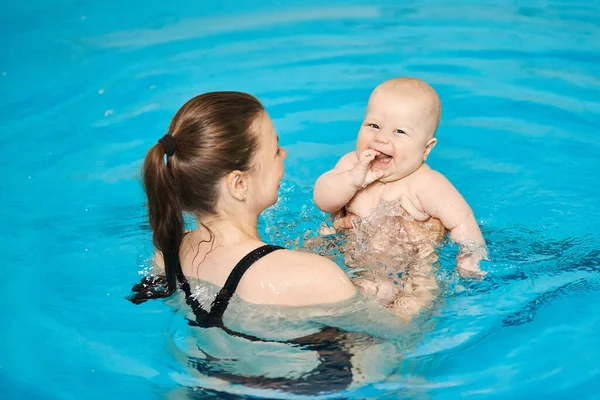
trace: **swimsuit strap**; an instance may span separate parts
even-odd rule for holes
[[[285,248],[279,246],[269,245],[267,244],[255,249],[242,258],[232,270],[223,287],[220,291],[211,305],[211,309],[207,317],[209,324],[218,326],[222,326],[222,318],[231,298],[235,292],[245,272],[258,260],[274,251]]]

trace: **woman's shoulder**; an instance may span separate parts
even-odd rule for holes
[[[273,260],[281,261],[285,260],[288,262],[284,268],[303,269],[320,268],[339,270],[343,272],[339,266],[329,259],[328,258],[309,252],[296,250],[282,249],[272,253],[274,255]]]
[[[258,261],[247,271],[238,288],[237,293],[245,300],[253,303],[298,306],[344,301],[356,293],[355,288],[343,270],[332,261],[326,258],[312,253],[283,249],[271,253]]]

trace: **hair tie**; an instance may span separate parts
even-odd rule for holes
[[[176,141],[175,137],[169,134],[165,134],[158,142],[159,143],[163,146],[166,156],[169,157],[173,155],[176,149]]]

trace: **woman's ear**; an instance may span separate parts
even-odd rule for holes
[[[226,184],[228,191],[232,197],[240,201],[245,201],[248,188],[248,178],[247,174],[243,172],[238,170],[234,170],[227,175],[226,180]]]
[[[423,162],[425,162],[428,156],[431,151],[435,146],[437,142],[437,139],[433,138],[427,142],[423,157]]]

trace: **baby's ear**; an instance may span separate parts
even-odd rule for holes
[[[423,162],[425,162],[428,156],[431,151],[435,146],[437,142],[437,139],[433,138],[427,142],[423,157]]]

